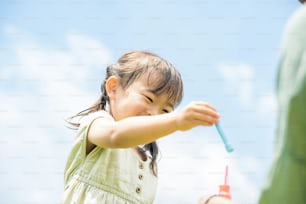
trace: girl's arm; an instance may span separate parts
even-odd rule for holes
[[[130,117],[117,121],[113,121],[106,118],[99,118],[94,121],[89,129],[88,138],[89,142],[101,147],[110,148],[123,148],[134,147],[141,144],[147,144],[172,133],[178,130],[182,130],[183,131],[188,130],[196,126],[210,126],[218,122],[219,116],[214,108],[208,104],[203,102],[192,102],[182,110],[178,112],[173,112],[165,114],[149,116],[138,116]]]

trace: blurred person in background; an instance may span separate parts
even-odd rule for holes
[[[306,204],[306,9],[305,0],[299,0],[303,5],[291,16],[285,29],[279,64],[277,80],[278,121],[275,142],[275,147],[274,160],[265,185],[260,196],[259,204]]]

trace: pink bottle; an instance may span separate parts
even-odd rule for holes
[[[226,166],[226,170],[225,175],[224,184],[219,186],[219,195],[223,197],[227,198],[231,200],[230,187],[228,184],[228,166]]]

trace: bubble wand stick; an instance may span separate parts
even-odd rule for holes
[[[233,147],[229,144],[223,131],[220,125],[218,124],[220,123],[216,123],[215,126],[223,142],[228,153],[232,152],[233,151],[234,151]]]
[[[228,185],[228,166],[226,166],[225,177],[224,184],[227,185]]]

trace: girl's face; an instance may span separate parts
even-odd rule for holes
[[[113,80],[113,84],[111,87],[108,81],[106,85],[110,101],[110,111],[115,120],[120,120],[128,117],[135,116],[145,116],[161,114],[170,112],[174,110],[174,105],[169,102],[166,94],[157,95],[153,93],[148,85],[146,77],[141,76],[141,77],[137,79],[128,87],[124,89],[120,86],[119,79],[114,77],[109,80]]]

